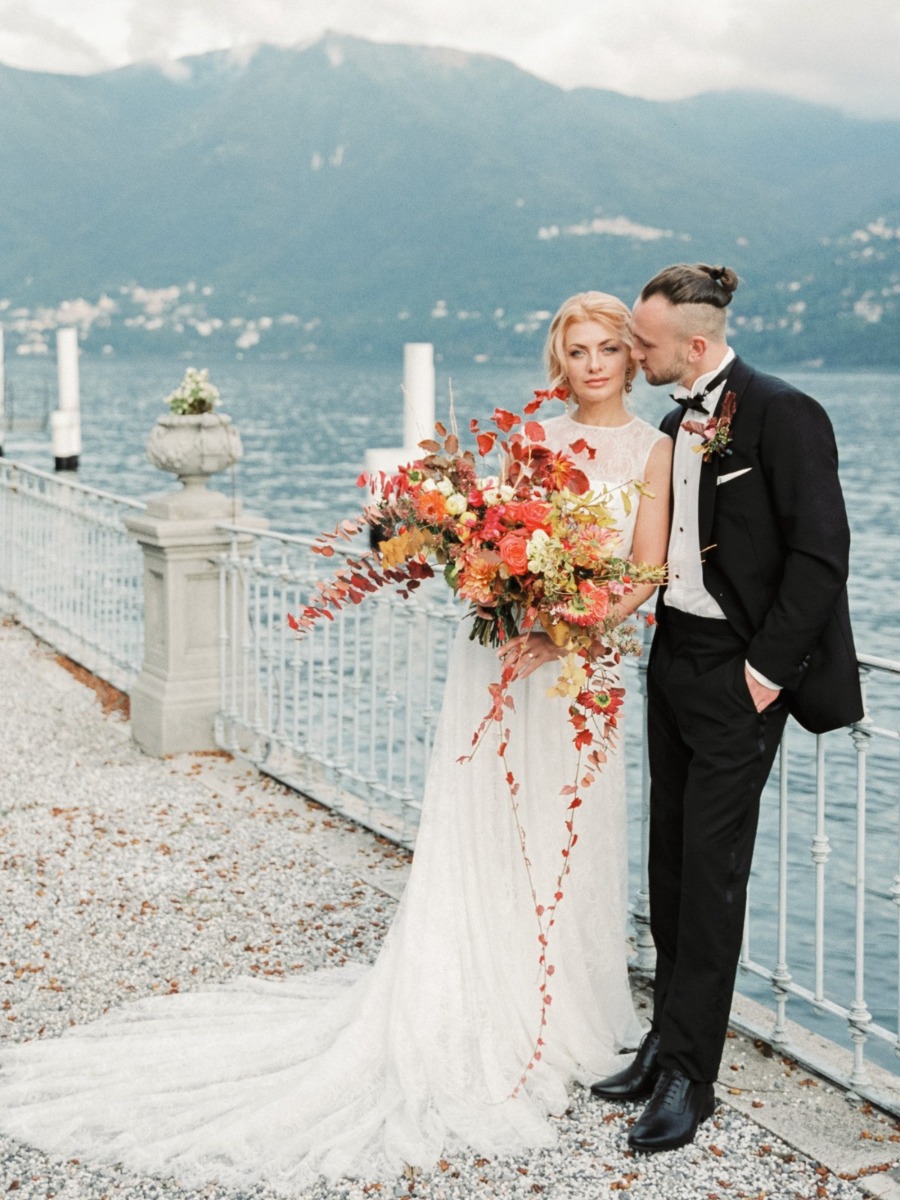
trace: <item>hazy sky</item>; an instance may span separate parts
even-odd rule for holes
[[[757,88],[834,105],[856,114],[900,118],[900,2],[893,0],[566,0],[559,5],[542,0],[0,0],[0,63],[39,70],[86,73],[138,60],[164,60],[216,48],[245,47],[262,41],[290,45],[312,40],[327,28],[376,40],[444,45],[503,57],[560,86],[594,85],[654,99],[671,99],[722,88]]]

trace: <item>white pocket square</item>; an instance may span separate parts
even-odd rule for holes
[[[726,474],[717,476],[717,486],[721,485],[730,481],[749,472],[752,468],[748,467]]]

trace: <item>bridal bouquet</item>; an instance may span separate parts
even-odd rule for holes
[[[348,603],[360,603],[366,594],[388,584],[399,584],[404,597],[435,573],[432,562],[440,567],[446,583],[476,611],[471,637],[496,647],[514,635],[545,631],[556,644],[579,656],[595,656],[600,647],[625,653],[636,649],[632,627],[619,628],[615,601],[631,592],[636,583],[662,582],[663,568],[633,563],[622,556],[610,492],[591,491],[587,477],[572,455],[594,454],[583,438],[571,445],[569,455],[547,449],[542,425],[497,408],[491,419],[498,432],[483,431],[476,420],[471,425],[481,459],[498,448],[504,461],[500,477],[479,476],[474,452],[461,449],[458,436],[439,423],[435,429],[440,439],[420,442],[424,455],[391,475],[360,476],[359,483],[370,488],[375,497],[356,521],[345,521],[333,534],[323,535],[315,549],[321,554],[332,556],[337,538],[348,540],[367,527],[373,530],[378,549],[353,560],[327,584],[319,584],[318,600],[288,620],[294,629],[303,630]],[[538,392],[525,410],[527,416],[558,392]],[[642,490],[640,481],[620,489],[626,513],[631,509],[631,489]],[[563,679],[579,679],[564,668]]]
[[[370,488],[372,500],[355,521],[345,521],[313,547],[322,555],[333,556],[337,539],[350,540],[368,527],[375,547],[358,557],[349,557],[328,583],[320,583],[315,601],[287,620],[299,632],[391,583],[406,597],[438,568],[453,591],[471,604],[475,614],[471,637],[494,647],[517,635],[548,635],[561,650],[559,677],[548,692],[568,700],[568,715],[576,755],[572,782],[562,790],[568,798],[565,841],[553,898],[542,904],[531,885],[538,925],[542,1034],[551,1000],[549,981],[554,969],[547,956],[548,940],[576,841],[574,815],[615,741],[618,712],[625,697],[615,668],[622,653],[641,653],[634,626],[621,626],[616,604],[640,583],[662,583],[665,568],[632,562],[623,557],[611,491],[595,491],[575,459],[592,459],[595,451],[581,438],[561,454],[547,447],[543,425],[529,418],[550,398],[565,398],[565,390],[539,391],[521,415],[495,408],[489,430],[471,422],[479,459],[499,451],[502,467],[499,476],[481,476],[476,452],[461,448],[457,432],[437,424],[438,439],[420,442],[423,456],[390,475],[360,476],[359,483]],[[489,728],[495,728],[526,869],[532,873],[516,799],[519,786],[507,761],[508,715],[515,705],[510,691],[518,665],[509,655],[490,690],[490,708],[473,734],[471,758]],[[619,489],[626,514],[630,512],[632,492],[644,489],[639,480]],[[541,1034],[515,1091],[541,1057]]]

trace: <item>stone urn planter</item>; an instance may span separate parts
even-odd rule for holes
[[[159,417],[148,440],[147,454],[154,466],[177,476],[185,489],[168,497],[168,506],[185,515],[204,516],[222,512],[230,503],[224,495],[206,489],[209,477],[228,468],[242,458],[243,450],[238,432],[227,415],[213,412],[195,414],[166,414]]]

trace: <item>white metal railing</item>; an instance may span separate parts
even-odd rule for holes
[[[775,1046],[792,1053],[788,1019],[790,1003],[798,1001],[811,1020],[798,1016],[795,1003],[790,1015],[826,1036],[849,1041],[852,1052],[851,1066],[836,1076],[844,1086],[900,1114],[900,1079],[885,1080],[884,1071],[871,1071],[869,1060],[895,1071],[900,1048],[900,694],[900,663],[872,656],[859,655],[866,716],[850,728],[814,738],[791,723],[782,742],[768,809],[764,813],[778,857],[756,862],[741,962],[744,971],[770,984],[775,1020],[764,1033]],[[807,1054],[809,1065],[822,1071],[823,1063]],[[768,966],[759,951],[766,949]]]
[[[771,1019],[744,1026],[860,1094],[900,1113],[900,1080],[891,1077],[900,1040],[900,662],[860,656],[867,716],[853,728],[815,738],[790,724],[763,805],[746,922],[739,986],[750,998],[767,998]],[[403,845],[413,845],[449,649],[461,611],[442,584],[426,587],[410,602],[383,591],[298,639],[287,626],[286,613],[300,611],[312,597],[316,580],[329,574],[329,563],[312,553],[311,540],[230,524],[230,549],[219,561],[220,710],[216,722],[217,743],[306,794]],[[145,506],[0,458],[0,606],[67,655],[126,690],[139,672],[142,654],[142,557],[136,542],[124,529],[123,517]],[[643,757],[640,876],[634,908],[637,968],[649,972],[654,964],[646,883],[648,777],[640,721],[630,720],[631,760]],[[796,1040],[789,1016],[849,1050],[848,1068],[816,1060]],[[645,659],[633,673],[630,691],[644,693]],[[473,723],[482,715],[483,698],[473,696]]]
[[[842,1086],[900,1115],[900,1079],[895,1068],[900,1049],[900,764],[900,662],[862,654],[859,658],[866,714],[860,723],[816,737],[789,721],[763,801],[749,893],[737,990],[773,1010],[769,1019],[733,1013],[733,1022]],[[643,738],[640,882],[634,905],[637,969],[652,975],[655,959],[650,931],[646,860],[649,836],[649,767]],[[875,987],[867,990],[867,962],[875,958],[879,968]],[[834,1056],[806,1033],[815,1034],[850,1054]],[[646,713],[646,656],[638,668]],[[876,1020],[869,1005],[876,996],[879,1012]],[[890,978],[883,970],[886,961],[892,965]]]
[[[0,607],[68,656],[120,688],[128,689],[139,671],[143,652],[143,568],[140,548],[123,526],[123,517],[146,506],[6,459],[0,461]]]
[[[421,793],[446,667],[446,659],[459,614],[446,587],[424,589],[416,603],[404,604],[388,592],[380,593],[299,639],[286,625],[286,613],[298,613],[313,597],[313,584],[329,572],[326,561],[311,552],[312,540],[232,525],[231,550],[220,563],[220,656],[221,702],[216,735],[222,748],[245,754],[263,770],[376,831],[408,846],[413,845],[421,806]],[[241,545],[245,538],[253,544],[248,555]]]
[[[900,746],[900,664],[867,656],[861,658],[868,717],[853,728],[815,738],[791,723],[764,799],[748,909],[739,987],[775,1009],[769,1024],[751,1030],[858,1093],[900,1113],[900,1092],[886,1094],[879,1060],[893,1071],[893,1055],[900,1052],[900,786],[897,769]],[[441,584],[406,602],[384,591],[298,638],[287,628],[286,613],[299,611],[311,597],[315,580],[329,576],[332,562],[312,554],[310,540],[231,525],[231,551],[220,559],[220,651],[222,691],[216,738],[224,749],[245,755],[266,772],[403,845],[413,845],[449,646],[461,611]],[[648,777],[639,720],[630,720],[631,759],[644,755],[640,877],[634,909],[638,970],[653,970],[646,878]],[[789,1031],[788,1014],[853,1052],[850,1068],[811,1059]],[[866,987],[866,955],[876,946],[879,965],[891,961],[892,979],[878,978],[878,1020]],[[644,692],[645,658],[634,672],[631,691]],[[473,723],[482,715],[481,697],[473,697]],[[867,1063],[876,1061],[874,1082]]]
[[[766,1000],[773,1013],[766,1022],[740,1018],[745,1027],[857,1093],[900,1114],[900,1079],[895,1071],[900,1036],[900,662],[860,656],[867,717],[853,727],[816,738],[790,723],[763,804],[747,913],[739,986],[745,995]],[[424,588],[409,602],[383,591],[299,639],[288,628],[285,614],[301,610],[330,565],[311,552],[311,540],[229,524],[230,548],[219,563],[220,708],[215,722],[218,745],[251,759],[262,770],[403,845],[413,845],[451,640],[461,611],[442,584]],[[143,643],[142,555],[122,519],[144,505],[0,458],[0,606],[68,656],[127,691],[140,669]],[[646,883],[648,778],[640,721],[630,720],[631,760],[643,755],[642,847],[633,856],[641,874],[634,907],[637,969],[653,970]],[[798,1042],[791,1017],[846,1050],[847,1067],[819,1058]],[[644,693],[645,659],[628,689]],[[473,696],[473,723],[482,715],[484,698]]]

